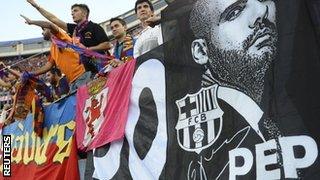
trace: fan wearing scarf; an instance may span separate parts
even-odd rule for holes
[[[3,63],[1,61],[0,66],[0,86],[4,88],[11,88],[12,86],[11,81],[14,79],[9,78],[9,73],[7,73],[4,67],[5,67]],[[14,76],[13,78],[15,79]]]
[[[27,0],[27,2],[37,9],[45,18],[65,31],[72,36],[72,42],[80,47],[84,48],[84,47],[97,52],[103,54],[108,51],[111,47],[109,40],[105,32],[101,26],[88,20],[89,15],[90,11],[87,5],[83,4],[76,4],[72,5],[71,9],[71,13],[74,23],[67,23],[63,21],[58,18],[53,14],[49,12],[40,6],[33,0]],[[103,59],[98,59],[94,57],[90,58],[81,55],[81,59],[87,71],[89,71],[95,74],[98,72],[99,68],[96,62],[101,63],[101,61],[106,61]]]
[[[16,92],[15,85],[20,75],[20,73],[18,69],[16,70],[10,68],[12,67],[7,66],[2,62],[0,62],[0,86],[3,87],[3,90],[8,92],[7,93],[8,98],[7,104],[4,105],[3,109],[1,109],[0,125],[0,129],[2,129],[3,126],[8,124],[11,122],[6,120],[9,114],[12,107],[12,102],[14,98],[14,96]]]
[[[116,43],[113,50],[113,55],[115,58],[110,61],[110,65],[114,67],[117,67],[133,59],[133,52],[134,40],[132,36],[126,32],[127,28],[126,22],[123,19],[119,18],[113,18],[111,19],[110,20],[110,25],[112,32],[112,33],[116,40]]]
[[[26,72],[22,74],[18,71],[12,69],[8,67],[1,63],[4,68],[7,73],[13,75],[17,80],[19,77],[23,77],[17,81],[14,81],[11,88],[14,90],[13,101],[12,107],[5,120],[3,118],[0,123],[0,124],[4,125],[13,122],[13,120],[24,120],[27,116],[31,109],[33,115],[33,124],[35,133],[39,136],[42,136],[42,124],[44,119],[44,115],[43,111],[42,102],[38,95],[39,93],[47,99],[47,100],[52,101],[52,96],[49,87],[42,81],[31,75]]]
[[[84,65],[80,63],[80,58],[79,54],[72,49],[68,48],[59,48],[57,44],[51,42],[50,52],[50,56],[47,63],[39,69],[28,74],[38,75],[43,74],[47,72],[55,66],[60,69],[63,74],[65,74],[67,79],[70,84],[70,91],[73,91],[90,80],[90,73],[85,71]],[[52,23],[45,21],[37,21],[31,20],[25,16],[21,15],[25,20],[27,24],[32,25],[40,26],[43,30],[42,34],[45,40],[49,40],[58,39],[62,41],[68,42],[72,42],[72,38],[65,32],[63,30]]]
[[[62,74],[60,70],[58,68],[54,67],[48,72],[47,72],[46,76],[48,83],[49,81],[52,87],[52,92],[54,99],[55,100],[56,100],[68,94],[69,92],[69,85],[67,80],[64,74]]]

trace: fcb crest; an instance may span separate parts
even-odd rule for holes
[[[187,151],[191,151],[195,152],[199,154],[202,150],[207,148],[213,144],[216,141],[220,134],[222,129],[222,118],[223,112],[220,108],[217,102],[217,92],[218,84],[205,88],[203,88],[198,92],[194,94],[188,94],[183,98],[175,102],[177,106],[179,111],[179,116],[177,126],[176,124],[177,138],[178,142],[181,148]]]

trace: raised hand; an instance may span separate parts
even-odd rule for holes
[[[26,71],[22,73],[20,77],[20,78],[22,82],[22,83],[26,83],[31,77],[34,77],[34,74],[32,72],[28,72]]]
[[[6,68],[6,66],[1,60],[0,62],[0,70],[4,68]]]
[[[113,67],[115,68],[123,64],[124,63],[120,60],[116,59],[113,59],[109,61],[109,64]]]
[[[148,25],[148,26],[153,27],[156,25],[158,25],[160,22],[160,17],[154,15],[150,15],[152,16],[145,21]]]
[[[29,25],[33,24],[32,23],[32,20],[23,15],[20,14],[21,17],[25,19],[25,23]]]
[[[33,0],[28,0],[26,1],[32,5],[32,6],[37,7],[38,6],[36,2]]]

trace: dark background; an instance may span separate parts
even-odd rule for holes
[[[265,88],[261,107],[267,117],[271,118],[276,124],[280,131],[282,136],[289,136],[306,135],[310,136],[316,140],[319,150],[320,140],[320,75],[319,42],[317,39],[317,29],[320,23],[318,13],[314,10],[318,8],[313,6],[320,3],[303,0],[282,0],[276,2],[277,10],[278,48],[278,56],[266,76]],[[162,12],[162,28],[164,39],[164,55],[166,71],[168,132],[168,159],[166,168],[164,171],[167,177],[174,177],[178,179],[186,179],[186,167],[191,160],[198,160],[196,154],[188,153],[180,148],[177,141],[175,128],[178,118],[178,110],[176,106],[175,101],[182,98],[187,94],[197,93],[201,87],[200,83],[203,70],[202,66],[194,63],[191,54],[191,43],[194,38],[192,32],[189,28],[189,15],[192,5],[192,0],[176,0],[166,9]],[[300,172],[305,179],[314,179],[320,176],[319,155],[317,161],[310,167]],[[249,173],[255,173],[253,170]]]

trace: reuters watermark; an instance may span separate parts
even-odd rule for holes
[[[11,177],[11,135],[3,135],[3,139],[1,140],[3,140],[2,145],[3,143],[3,172],[2,170],[3,174],[3,177]]]

